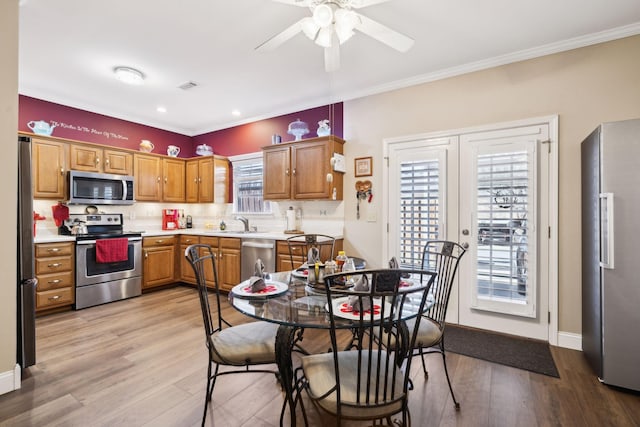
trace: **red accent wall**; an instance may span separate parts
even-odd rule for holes
[[[192,157],[192,138],[188,136],[148,126],[42,100],[26,96],[19,95],[19,132],[32,132],[32,129],[27,125],[31,122],[43,121],[56,126],[50,136],[129,149],[138,150],[141,140],[150,140],[154,145],[153,153],[166,154],[168,145],[175,145],[181,148],[179,157]]]
[[[308,124],[310,133],[302,137],[307,138],[317,137],[316,132],[319,120],[330,119],[331,134],[343,138],[343,103],[336,103],[267,119],[195,136],[193,140],[193,155],[195,155],[196,147],[201,144],[206,144],[212,147],[215,154],[229,156],[260,151],[263,146],[270,145],[274,134],[280,135],[283,142],[293,141],[295,136],[287,134],[288,124],[298,119]]]
[[[196,147],[201,144],[206,144],[212,147],[215,154],[229,156],[260,151],[261,147],[271,144],[272,135],[280,135],[282,142],[293,141],[295,136],[287,134],[288,124],[298,119],[308,124],[310,132],[302,138],[316,137],[318,122],[325,119],[330,120],[331,134],[343,138],[343,103],[332,104],[292,113],[212,132],[192,137],[83,110],[22,95],[19,95],[19,132],[33,132],[28,123],[42,121],[56,126],[50,136],[123,148],[138,150],[141,140],[149,140],[155,145],[153,153],[166,154],[168,144],[180,147],[179,157],[188,158],[196,156]]]

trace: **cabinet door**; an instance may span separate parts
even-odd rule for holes
[[[199,160],[199,177],[198,181],[199,187],[198,198],[199,202],[214,202],[214,165],[212,156],[207,158]]]
[[[163,159],[163,186],[162,190],[163,200],[166,202],[185,202],[185,161],[178,159]]]
[[[229,164],[228,160],[215,158],[213,163],[214,171],[214,203],[228,203],[229,172]]]
[[[284,147],[270,148],[263,152],[263,157],[264,163],[263,168],[264,172],[263,185],[263,198],[266,200],[289,199],[291,196],[290,191],[291,187],[290,150],[289,146]]]
[[[68,148],[68,144],[52,141],[33,139],[32,150],[32,164],[33,198],[42,198],[65,199],[65,187],[66,163]]]
[[[143,288],[147,288],[172,283],[174,282],[174,270],[175,254],[174,245],[169,246],[161,246],[144,248],[143,283]]]
[[[136,154],[134,157],[135,191],[135,197],[137,201],[161,201],[161,172],[161,159],[158,157]]]
[[[229,291],[236,285],[240,283],[241,255],[239,249],[221,248],[219,253],[218,262],[218,274],[220,282],[220,290]]]
[[[103,166],[105,174],[106,173],[124,175],[133,175],[133,154],[121,151],[104,149],[104,161]]]
[[[191,265],[184,255],[186,249],[191,245],[200,243],[200,239],[198,236],[190,235],[180,235],[180,251],[177,255],[180,260],[180,271],[181,281],[188,283],[195,284],[197,283],[195,274]]]
[[[327,174],[331,173],[330,159],[331,155],[328,144],[324,141],[319,142],[299,143],[291,147],[292,168],[292,199],[326,199],[331,198],[331,193],[332,183],[327,181]]]
[[[199,160],[188,160],[186,163],[185,179],[186,193],[186,202],[190,203],[194,203],[198,202],[199,186],[198,182],[199,178]]]
[[[74,170],[96,172],[102,172],[103,153],[103,149],[95,147],[82,145],[70,144],[70,168]]]
[[[218,276],[220,280],[220,265],[218,253],[219,251],[219,242],[220,238],[216,237],[201,237],[200,240],[201,244],[205,244],[211,246],[216,262],[216,267],[218,270]],[[212,269],[209,268],[205,270],[205,275],[207,286],[212,288],[215,287],[215,282]]]

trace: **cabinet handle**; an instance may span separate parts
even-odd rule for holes
[[[60,248],[51,248],[47,249],[47,252],[59,252],[60,250]]]
[[[48,300],[53,301],[60,299],[62,297],[59,295],[54,295],[56,296],[49,297]]]
[[[168,179],[165,175],[164,180],[165,185],[168,181]]]
[[[196,178],[198,177],[194,178],[194,183],[196,183],[197,185],[198,181],[198,178]]]
[[[110,165],[110,160],[107,158],[105,161],[105,165],[108,166]]]
[[[48,284],[57,284],[62,282],[63,281],[59,279],[55,279],[55,280],[48,281]]]
[[[285,175],[288,176],[289,176],[289,171],[288,167],[285,171]]]
[[[161,178],[159,175],[157,178],[157,182],[160,183],[161,182]]]
[[[156,243],[159,244],[160,244],[164,243],[164,240],[156,240]]]
[[[63,175],[64,175],[64,169],[62,166],[60,169],[60,174]]]
[[[56,268],[62,266],[62,264],[60,263],[55,263],[51,264],[48,264],[48,267],[51,268]]]
[[[198,177],[198,183],[201,183],[202,182],[202,178],[200,177]]]
[[[100,157],[96,158],[96,165],[97,167],[100,163],[100,158],[98,158]]]
[[[146,250],[144,253],[144,258],[147,259],[148,257],[148,253]]]
[[[295,176],[296,174],[296,169],[294,168],[292,172],[292,175]]]

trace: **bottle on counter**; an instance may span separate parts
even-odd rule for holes
[[[338,255],[335,259],[336,263],[336,272],[342,272],[343,270],[343,266],[347,258],[345,251],[339,251]]]
[[[220,230],[224,230],[226,229],[226,225],[224,221],[221,221],[219,225]]]

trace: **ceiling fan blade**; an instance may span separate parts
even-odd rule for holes
[[[351,0],[350,4],[350,8],[351,7],[355,9],[361,8],[373,5],[390,1],[391,0]],[[278,1],[280,0],[276,0],[274,1]]]
[[[303,18],[281,32],[277,34],[260,45],[255,48],[256,51],[268,51],[273,50],[296,35],[302,31],[302,27],[301,22],[307,18]]]
[[[354,28],[365,34],[401,52],[407,52],[413,45],[415,41],[411,38],[393,30],[363,15],[356,13],[359,22]]]
[[[340,67],[340,56],[339,43],[337,42],[333,42],[331,47],[324,47],[325,67],[325,72],[332,72],[338,70]]]
[[[309,7],[311,2],[311,0],[273,0],[273,1],[301,7]],[[389,1],[387,0],[381,0],[384,1]]]

